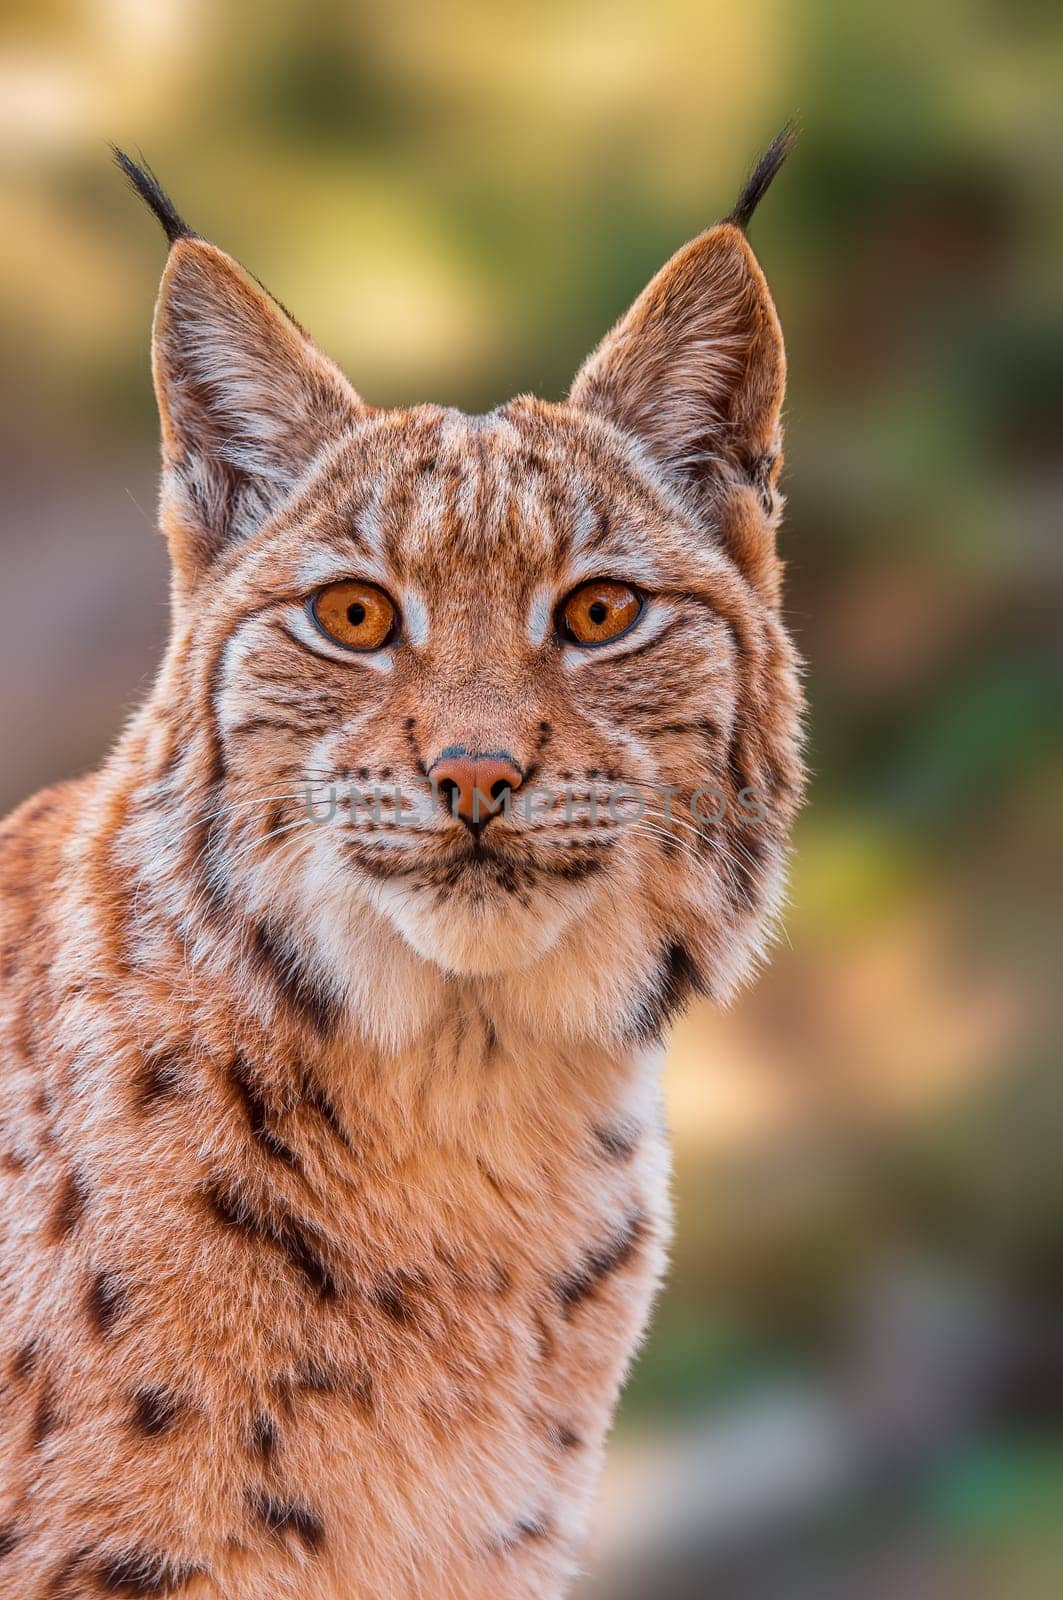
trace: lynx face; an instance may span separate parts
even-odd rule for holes
[[[786,838],[800,786],[795,658],[779,619],[779,567],[774,551],[784,354],[771,299],[736,214],[673,257],[584,367],[564,405],[521,398],[481,418],[430,406],[382,413],[365,404],[298,327],[229,257],[187,231],[146,176],[131,173],[166,225],[173,244],[156,315],[154,361],[164,440],[163,519],[176,564],[171,668],[191,711],[174,763],[182,827],[207,817],[200,851],[211,894],[300,932],[341,987],[367,917],[383,917],[418,955],[454,974],[488,974],[529,966],[577,927],[599,931],[622,965],[631,926],[649,930],[657,1011],[697,988],[722,996],[751,965],[779,902]]]
[[[732,217],[679,252],[583,367],[564,405],[521,399],[481,419],[439,409],[375,412],[241,267],[189,232],[147,173],[125,164],[172,240],[155,323],[154,364],[163,428],[162,520],[174,561],[172,641],[154,690],[99,773],[36,798],[0,832],[0,1278],[0,1595],[194,1595],[198,1599],[560,1600],[576,1580],[609,1420],[664,1269],[670,1222],[659,1035],[694,990],[723,995],[749,968],[771,923],[800,776],[795,661],[781,621],[774,539],[783,361],[778,322],[742,228],[787,147],[781,140],[757,170]]]

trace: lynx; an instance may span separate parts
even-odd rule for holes
[[[763,957],[780,904],[791,824],[802,794],[799,668],[780,613],[779,472],[784,356],[777,316],[745,229],[792,141],[785,130],[752,173],[732,213],[675,254],[585,364],[563,404],[523,397],[479,417],[432,405],[385,411],[368,404],[256,279],[184,223],[150,171],[115,153],[170,241],[152,335],[163,457],[160,520],[172,557],[172,636],[154,688],[99,771],[31,799],[0,828],[0,1595],[16,1600],[179,1595],[185,1600],[545,1600],[568,1594],[584,1559],[586,1524],[618,1395],[665,1267],[670,1163],[659,1088],[663,1035],[692,995],[726,1000]]]

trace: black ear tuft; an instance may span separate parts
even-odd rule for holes
[[[797,141],[798,131],[795,119],[791,119],[785,124],[749,175],[733,210],[725,220],[735,224],[744,231],[747,227],[757,206]]]
[[[115,163],[126,176],[132,188],[149,207],[160,222],[171,245],[178,239],[196,237],[195,233],[179,215],[174,205],[143,158],[139,165],[115,145],[111,146]]]

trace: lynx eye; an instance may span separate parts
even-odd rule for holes
[[[571,641],[584,646],[601,645],[615,640],[635,625],[644,610],[645,596],[625,583],[606,579],[596,579],[583,584],[569,595],[562,606],[561,619],[563,631]]]
[[[345,580],[330,585],[318,592],[310,601],[310,612],[319,629],[336,644],[353,651],[377,650],[390,642],[394,636],[398,621],[398,608],[383,590],[370,583],[357,580]]]

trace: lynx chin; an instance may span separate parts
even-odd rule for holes
[[[800,687],[795,653],[780,616],[780,423],[785,367],[779,322],[745,228],[793,142],[788,128],[762,157],[729,216],[677,252],[587,360],[561,404],[523,396],[481,417],[430,405],[383,411],[366,401],[254,277],[184,223],[150,171],[115,153],[170,241],[154,322],[153,367],[162,431],[161,525],[172,555],[172,632],[154,688],[99,771],[33,798],[0,827],[0,1590],[3,1600],[181,1596],[185,1600],[545,1600],[567,1595],[585,1557],[585,1528],[619,1391],[662,1275],[669,1232],[669,1156],[658,1085],[663,1033],[692,995],[727,999],[762,959],[780,904],[790,829],[802,792]],[[314,826],[305,792],[353,785],[398,792],[400,805]],[[636,818],[616,819],[605,798],[617,789],[647,797]],[[689,797],[711,790],[729,802],[698,824]],[[504,803],[535,785],[535,806]]]

